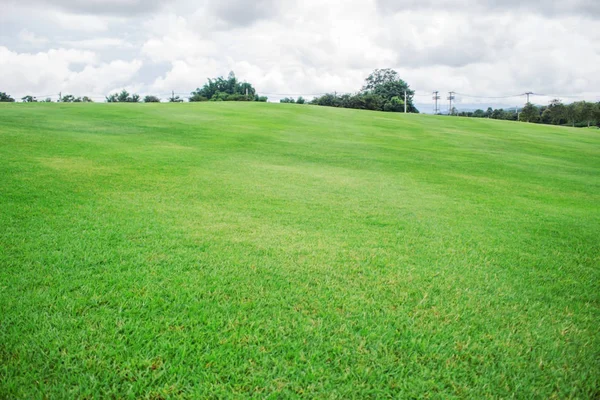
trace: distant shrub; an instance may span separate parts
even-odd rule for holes
[[[4,92],[0,92],[0,102],[15,102],[14,98],[13,98],[9,95]]]
[[[147,103],[156,103],[160,102],[160,99],[156,96],[150,95],[148,95],[144,97],[144,102]]]
[[[131,102],[136,103],[140,102],[141,98],[138,94],[129,94],[126,90],[122,90],[120,93],[110,94],[110,95],[106,97],[106,102],[112,103],[113,102]]]

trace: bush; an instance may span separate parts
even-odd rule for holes
[[[160,99],[156,96],[152,95],[148,95],[144,97],[144,103],[159,103],[160,101]]]
[[[15,102],[15,100],[9,95],[4,92],[0,92],[0,102]]]

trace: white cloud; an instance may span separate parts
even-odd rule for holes
[[[24,29],[20,31],[18,36],[20,41],[33,46],[40,46],[45,44],[49,41],[48,39],[44,37],[38,36],[34,33],[26,29]]]
[[[65,30],[87,32],[100,32],[108,30],[110,18],[102,16],[73,14],[59,11],[50,11],[47,15],[48,20],[59,26],[61,28]]]
[[[114,61],[107,63],[98,62],[96,54],[90,51],[58,49],[52,49],[46,52],[32,53],[19,53],[11,51],[4,46],[0,46],[0,88],[19,97],[28,94],[38,95],[55,94],[59,92],[70,92],[77,95],[104,95],[107,90],[119,85],[125,85],[135,78],[135,75],[142,65],[140,60],[125,61]],[[78,71],[73,67],[80,64],[86,65],[82,70]]]
[[[61,41],[61,44],[68,47],[89,49],[93,49],[128,48],[132,48],[134,45],[128,42],[123,39],[115,37],[97,37],[99,38],[76,40],[67,40]]]

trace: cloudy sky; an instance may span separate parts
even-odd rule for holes
[[[600,0],[503,0],[252,0],[0,0],[0,90],[19,98],[27,94],[56,96],[59,92],[98,97],[98,102],[108,93],[124,88],[142,94],[157,94],[165,98],[170,91],[186,94],[204,83],[208,77],[225,75],[232,69],[240,79],[249,81],[272,101],[287,95],[312,95],[330,91],[351,92],[358,90],[372,69],[390,67],[396,69],[419,95],[415,99],[423,111],[431,113],[431,92],[438,89],[445,99],[448,91],[456,91],[459,108],[479,103],[483,105],[515,105],[524,103],[524,97],[488,99],[467,96],[502,97],[530,91],[547,95],[557,95],[567,102],[573,99],[600,100]],[[548,97],[538,96],[533,99],[538,105],[547,102]]]

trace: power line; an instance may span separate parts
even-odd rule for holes
[[[489,96],[473,95],[461,93],[456,92],[455,94],[465,97],[473,98],[492,99],[500,99],[509,98],[520,97],[524,95],[524,94],[507,95],[501,96]]]

